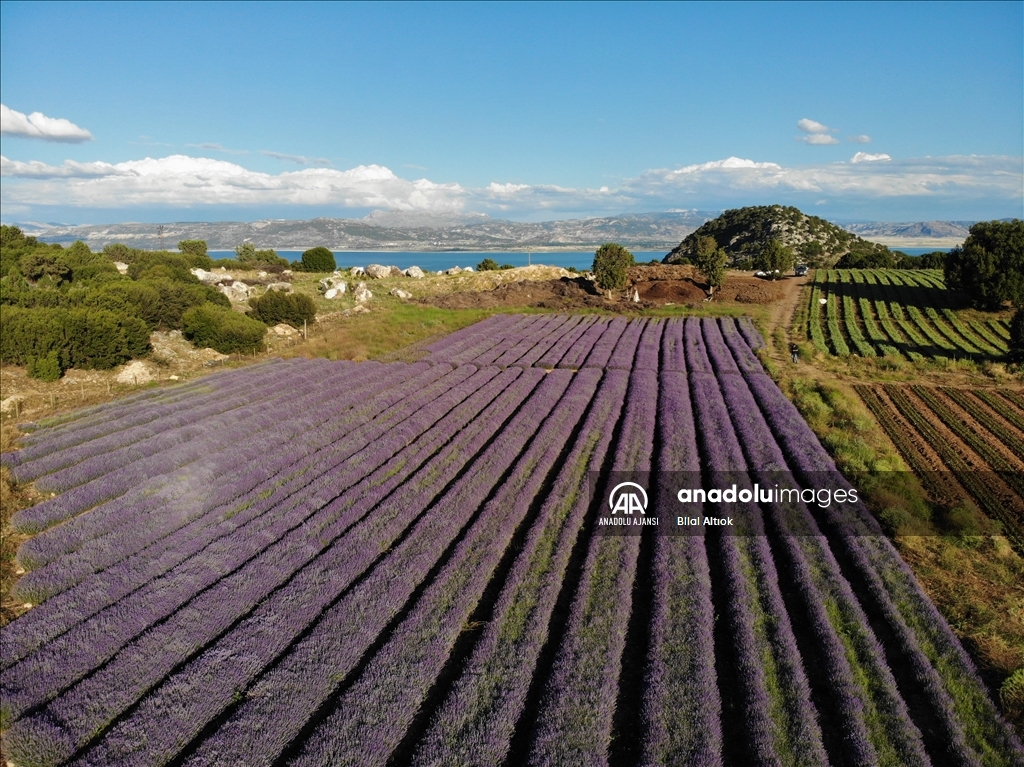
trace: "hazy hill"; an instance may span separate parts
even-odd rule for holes
[[[971,221],[929,221],[927,222],[874,222],[845,224],[844,228],[853,233],[865,237],[914,237],[951,238],[966,239],[969,234],[968,228],[975,222]]]
[[[203,239],[211,250],[230,249],[247,240],[262,248],[298,250],[321,245],[336,250],[521,250],[531,248],[591,248],[612,240],[638,250],[669,249],[716,213],[695,211],[637,214],[608,217],[527,223],[492,218],[483,214],[435,214],[377,211],[362,219],[265,220],[253,222],[177,222],[165,224],[161,242],[157,224],[139,223],[70,226],[26,223],[18,224],[24,232],[46,242],[72,243],[80,238],[96,251],[115,241],[139,248],[173,247],[182,239]]]
[[[767,241],[775,239],[794,249],[799,259],[813,266],[831,266],[848,252],[861,252],[888,251],[885,246],[870,242],[849,231],[818,217],[805,214],[795,207],[772,205],[747,207],[725,211],[722,215],[703,224],[686,238],[664,258],[664,263],[675,263],[694,254],[698,236],[712,236],[725,249],[733,264],[756,255]]]

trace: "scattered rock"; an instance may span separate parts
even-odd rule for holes
[[[0,412],[15,412],[19,410],[24,400],[23,396],[13,395],[0,401]]]
[[[243,282],[235,280],[228,285],[220,284],[216,288],[234,302],[243,302],[249,299],[249,287]]]
[[[456,266],[442,272],[447,275],[455,275],[460,273],[464,270],[458,266]]]
[[[128,269],[129,265],[123,262],[115,261],[114,264],[120,274],[127,274]]]
[[[360,304],[367,302],[372,298],[372,293],[366,286],[366,284],[362,282],[358,284],[353,293],[355,301]]]
[[[360,275],[365,274],[365,270],[361,267],[357,266],[352,266],[349,271],[353,275]]]
[[[291,283],[285,282],[273,282],[268,284],[267,289],[270,290],[278,290],[284,292],[292,292],[292,287]]]
[[[367,313],[371,310],[364,304],[358,304],[352,308],[341,313],[345,316],[348,316],[356,314]]]
[[[269,329],[277,336],[285,338],[291,338],[297,335],[299,331],[286,323],[280,323]]]
[[[390,270],[390,277],[399,277],[404,276],[404,272],[396,266],[391,265],[387,268]]]
[[[266,278],[269,274],[265,271],[261,270],[257,272],[257,276],[260,278]]]
[[[383,266],[378,264],[370,264],[365,269],[366,276],[375,279],[383,279],[391,276],[391,272],[390,267]]]
[[[390,290],[391,295],[397,296],[399,298],[405,300],[411,299],[413,297],[412,294],[407,291],[397,288]]]
[[[155,377],[147,364],[143,361],[136,360],[125,365],[115,376],[115,382],[122,384],[128,384],[141,385],[153,381]]]
[[[324,294],[324,298],[330,300],[341,298],[341,296],[345,293],[346,287],[343,282],[338,288],[329,288]]]
[[[416,266],[412,266],[404,271],[404,275],[411,278],[418,279],[422,279],[425,277],[425,273],[420,267]]]

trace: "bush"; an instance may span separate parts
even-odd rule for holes
[[[593,266],[593,270],[597,283],[604,289],[620,289],[626,286],[628,278],[628,269],[635,264],[635,259],[630,251],[616,243],[606,243],[596,251]]]
[[[477,271],[492,271],[499,270],[499,265],[492,258],[486,258],[479,262],[476,267]]]
[[[226,354],[263,349],[263,338],[267,327],[261,322],[223,307],[208,303],[188,309],[182,317],[182,335],[198,347],[209,347]]]
[[[40,358],[30,357],[26,366],[26,372],[29,377],[48,382],[56,381],[63,376],[64,370],[61,364],[59,355],[57,351],[51,351],[44,357]]]
[[[1011,355],[1019,359],[1024,358],[1024,307],[1016,310],[1010,322],[1010,339],[1009,344]]]
[[[251,308],[247,315],[258,320],[269,326],[284,322],[297,328],[301,327],[304,321],[310,322],[314,320],[316,312],[315,303],[310,296],[302,294],[293,294],[276,290],[270,290],[261,297],[251,299],[249,303]]]
[[[200,284],[197,280],[191,284],[160,276],[150,272],[154,276],[141,281],[140,284],[148,286],[157,292],[159,299],[155,305],[150,305],[142,315],[153,328],[161,330],[182,329],[182,316],[188,309],[207,303],[215,304],[225,308],[230,308],[230,301],[214,287]]]
[[[196,257],[208,257],[207,243],[203,240],[184,240],[178,242],[178,248],[181,253]]]
[[[304,251],[301,257],[302,270],[306,272],[333,272],[337,267],[334,255],[331,251],[324,247],[315,247],[308,250]]]

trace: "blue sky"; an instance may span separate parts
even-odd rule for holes
[[[1,3],[0,8],[0,88],[3,106],[1,214],[4,221],[112,222],[361,216],[373,209],[482,212],[523,221],[692,208],[707,210],[780,201],[835,220],[977,219],[1024,215],[1024,3],[1000,3],[373,4]]]

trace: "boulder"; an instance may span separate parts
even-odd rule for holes
[[[413,297],[412,294],[407,291],[397,288],[390,290],[391,295],[397,296],[399,298],[405,300],[411,299]]]
[[[444,274],[449,275],[455,275],[460,273],[463,271],[460,267],[456,266],[444,271]]]
[[[205,284],[215,284],[226,277],[225,276],[204,270],[200,268],[193,268],[189,270],[201,282]]]
[[[324,294],[324,299],[332,300],[340,298],[345,292],[345,286],[343,282],[342,285],[337,288],[329,288]]]
[[[280,323],[269,329],[277,336],[287,338],[291,338],[297,335],[298,331],[290,325],[286,323]]]
[[[349,271],[353,275],[361,275],[365,273],[363,267],[356,266],[352,266]]]
[[[389,276],[394,277],[399,277],[404,276],[404,272],[396,266],[392,266],[394,265],[388,267],[390,274]]]
[[[154,380],[154,376],[145,362],[136,360],[129,363],[115,376],[116,383],[138,385],[149,383]]]
[[[355,301],[359,304],[367,303],[372,297],[372,293],[366,286],[366,284],[362,282],[358,284],[353,293]]]
[[[348,310],[344,311],[342,315],[349,316],[355,314],[367,313],[371,310],[364,304],[357,304],[357,305]]]
[[[292,287],[291,283],[281,281],[269,283],[266,289],[271,290],[277,290],[285,292],[292,292]]]
[[[425,273],[420,267],[416,266],[412,266],[404,271],[404,275],[411,278],[418,279],[422,279],[425,277]]]
[[[115,261],[114,265],[120,274],[127,274],[128,269],[129,265],[123,262]]]
[[[241,302],[248,300],[249,296],[249,288],[244,282],[238,281],[234,281],[228,285],[221,284],[216,288],[225,295],[232,301]]]
[[[365,272],[368,277],[375,279],[383,279],[391,276],[391,272],[389,267],[384,266],[377,264],[370,264],[365,268]]]

